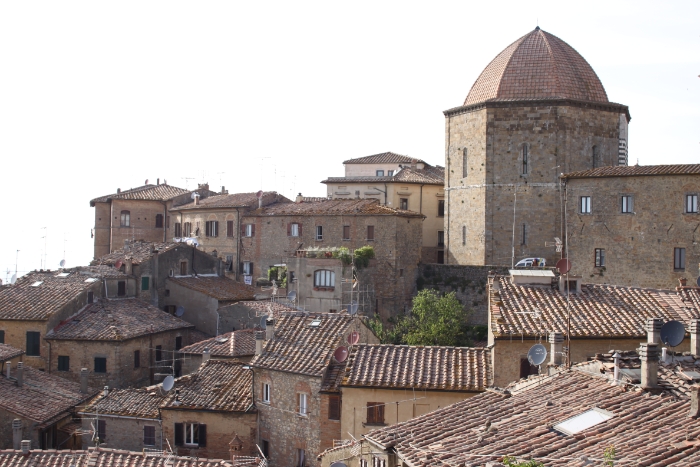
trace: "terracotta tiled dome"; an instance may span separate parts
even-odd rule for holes
[[[555,98],[565,98],[589,101],[608,102],[607,95],[601,82],[592,68],[584,58],[569,45],[557,37],[538,28],[518,39],[499,54],[484,70],[471,88],[464,105],[470,105],[491,100],[513,100]]]

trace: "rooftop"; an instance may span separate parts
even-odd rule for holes
[[[413,162],[422,163],[426,164],[422,160],[403,155],[398,154],[391,152],[377,154],[363,157],[351,159],[344,161],[343,164],[375,164],[388,163],[409,164]]]
[[[194,328],[193,325],[136,298],[127,298],[112,300],[100,300],[86,307],[78,313],[60,323],[46,335],[46,339],[77,340],[94,340],[121,341],[145,335],[174,330]]]
[[[164,184],[155,185],[151,184],[147,184],[140,187],[125,190],[93,199],[90,202],[90,206],[94,207],[97,202],[109,202],[115,199],[137,200],[160,201],[166,201],[174,198],[178,196],[189,192],[188,190]]]
[[[320,183],[391,183],[425,184],[444,185],[445,181],[445,168],[440,166],[432,167],[427,166],[426,168],[422,169],[408,167],[402,168],[397,174],[390,176],[381,176],[377,177],[373,176],[335,177],[330,177]]]
[[[254,299],[255,289],[252,285],[248,285],[220,276],[199,275],[197,276],[169,277],[168,281],[187,288],[207,295],[219,301],[231,301],[250,300]]]
[[[191,354],[202,354],[206,348],[210,351],[211,356],[224,357],[229,357],[252,356],[255,352],[255,329],[244,329],[230,332],[198,342],[180,349],[180,353]]]
[[[226,194],[211,196],[199,200],[199,204],[192,202],[172,208],[171,211],[202,209],[239,208],[257,208],[258,204],[258,200],[257,193],[252,192],[250,193],[244,193]],[[273,202],[291,202],[290,200],[274,191],[262,193],[263,204],[269,204]]]
[[[423,215],[410,211],[396,209],[379,204],[378,200],[370,199],[333,199],[313,202],[289,203],[275,203],[247,213],[245,217],[254,216],[314,216],[325,215],[329,216],[338,215],[389,215],[405,217],[424,217]]]
[[[89,405],[82,410],[83,413],[94,413],[95,411],[102,415],[113,415],[146,418],[158,419],[160,415],[158,410],[161,404],[167,396],[160,388],[161,384],[143,388],[112,389],[105,398],[101,393],[93,399]]]
[[[155,242],[135,241],[113,252],[96,259],[91,262],[91,266],[106,265],[113,265],[118,261],[122,261],[127,258],[132,258],[132,264],[140,264],[147,261],[157,252],[160,254],[178,247],[185,248],[191,248],[184,243],[166,242]]]
[[[646,336],[644,325],[647,318],[663,318],[667,320],[678,320],[688,324],[691,317],[700,316],[700,289],[687,287],[679,290],[661,290],[594,284],[583,284],[580,293],[570,293],[571,337],[604,337],[633,338]],[[496,276],[490,290],[490,316],[493,332],[496,337],[545,335],[553,331],[566,333],[567,323],[567,310],[566,295],[549,285],[515,285],[508,277]]]
[[[12,359],[22,355],[25,353],[23,350],[16,348],[6,344],[0,344],[0,362],[4,362]]]
[[[393,345],[377,345],[364,344],[354,346],[349,357],[342,386],[385,388],[408,388],[426,390],[471,391],[483,391],[492,384],[491,356],[489,349],[479,348]]]
[[[700,175],[700,164],[675,164],[677,165],[621,166],[610,166],[563,174],[561,178],[567,179],[582,178],[628,177],[639,176],[685,175]]]

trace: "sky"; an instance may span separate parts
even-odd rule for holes
[[[630,107],[629,156],[630,164],[700,163],[700,1],[477,2],[457,1],[408,2],[214,1],[38,1],[0,3],[0,184],[4,224],[0,252],[0,278],[4,282],[14,273],[43,268],[55,269],[64,257],[68,267],[86,264],[92,259],[94,214],[88,200],[157,180],[188,189],[205,182],[218,191],[223,184],[230,193],[273,189],[287,196],[325,196],[324,178],[343,175],[343,160],[389,151],[444,165],[444,110],[461,105],[478,75],[500,51],[537,26],[569,43],[594,67],[611,100]]]

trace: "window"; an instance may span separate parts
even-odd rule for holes
[[[98,437],[100,441],[100,443],[104,443],[106,440],[106,421],[104,420],[99,420],[98,419],[97,424]]]
[[[270,444],[268,440],[263,439],[261,449],[263,454],[265,458],[269,459],[270,455],[269,453],[270,451]]]
[[[462,153],[463,176],[463,178],[466,178],[468,174],[468,152],[467,148],[463,148]]]
[[[574,435],[580,432],[604,422],[613,417],[613,413],[594,407],[594,408],[575,416],[565,420],[553,426],[554,429],[568,435]]]
[[[208,237],[217,237],[218,235],[218,221],[206,221],[205,226],[205,235]]]
[[[305,467],[305,450],[300,448],[298,448],[296,454],[296,467]]]
[[[581,196],[580,199],[580,213],[585,214],[590,214],[591,212],[591,197],[589,196]]]
[[[301,225],[297,223],[290,223],[289,225],[288,223],[287,235],[293,237],[300,237],[301,235]]]
[[[321,226],[316,226],[315,239],[317,241],[322,241],[323,239],[323,227]]]
[[[376,170],[376,176],[381,177],[379,176],[384,176],[384,170]]]
[[[182,336],[176,336],[175,345],[175,349],[176,351],[181,349],[182,347]]]
[[[155,349],[155,360],[158,362],[162,361],[162,345],[157,345]]]
[[[404,270],[405,269],[401,268],[399,270],[399,277],[403,277],[404,275]]]
[[[253,224],[243,224],[242,227],[241,235],[245,237],[253,237],[255,234],[255,225]]]
[[[94,360],[94,372],[97,373],[106,373],[107,371],[106,362],[107,364],[107,359],[104,357],[95,357]]]
[[[26,334],[26,356],[40,356],[40,332],[36,332],[28,331]]]
[[[134,353],[134,369],[140,368],[140,350],[135,350]]]
[[[343,228],[343,235],[342,239],[345,240],[350,240],[350,226],[348,225],[344,225]]]
[[[595,267],[604,267],[605,265],[605,249],[600,248],[596,248],[595,251]]]
[[[182,235],[182,224],[178,222],[174,224],[174,236],[177,237],[181,237]]]
[[[341,403],[340,396],[336,395],[330,395],[328,401],[328,420],[340,420],[341,408]]]
[[[118,281],[118,286],[117,295],[120,296],[125,296],[126,294],[126,282],[124,281]]]
[[[227,237],[231,237],[230,238],[234,237],[234,221],[232,220],[230,220],[226,222],[227,229],[226,232]]]
[[[155,218],[155,227],[158,228],[163,228],[163,215],[161,214],[157,214]]]
[[[598,147],[594,145],[592,148],[592,167],[595,168],[601,166],[600,160],[600,156]]]
[[[387,175],[388,176],[393,176],[394,174],[394,170],[388,170]]]
[[[225,256],[226,266],[226,270],[229,271],[233,271],[233,255],[227,255]]]
[[[445,207],[445,201],[443,200],[438,200],[438,212],[437,216],[440,217],[444,217]]]
[[[175,423],[175,443],[177,446],[188,445],[193,446],[206,447],[206,425],[197,423]]]
[[[298,409],[297,411],[299,415],[307,416],[308,414],[307,399],[307,394],[302,393],[298,393],[297,398],[298,405]]]
[[[141,282],[142,282],[141,286],[141,290],[144,291],[149,290],[149,279],[151,279],[147,276],[143,276]]]
[[[190,237],[192,230],[192,226],[191,222],[185,222],[183,225],[183,236],[186,237]]]
[[[251,262],[246,261],[241,263],[241,273],[247,275],[252,275],[253,273],[253,263]]]
[[[335,272],[328,270],[317,270],[314,274],[314,286],[319,287],[334,287],[335,279]]]
[[[360,467],[368,467],[368,461],[365,459],[360,459]]]
[[[90,304],[94,302],[94,292],[90,291],[88,291],[87,296],[87,303]]]
[[[528,244],[527,243],[527,229],[526,224],[522,224],[521,240],[521,244],[524,245]]]
[[[633,197],[630,195],[623,195],[621,198],[621,212],[624,213],[633,213]]]
[[[69,371],[69,356],[58,356],[58,371]]]
[[[146,446],[155,446],[156,442],[156,437],[155,432],[156,434],[155,426],[144,426],[144,435],[143,444]]]
[[[380,402],[367,402],[367,420],[366,424],[383,425],[384,423],[384,403]]]
[[[185,261],[181,261],[180,264],[180,275],[187,275],[187,262]]]
[[[523,175],[527,175],[529,171],[529,148],[527,144],[523,144],[522,147],[522,170],[521,174]]]
[[[445,254],[444,250],[441,250],[437,251],[437,263],[440,264],[444,264],[444,256]]]
[[[685,270],[685,248],[674,248],[674,270]]]
[[[539,373],[539,369],[536,365],[531,365],[527,358],[520,358],[520,378],[526,378],[531,375],[536,375]]]
[[[698,213],[698,194],[687,194],[686,196],[685,211],[687,213]]]
[[[372,467],[386,467],[386,460],[375,456],[373,456],[372,459]]]
[[[5,332],[4,330],[0,330],[0,344],[4,344],[5,342]]]
[[[129,227],[130,225],[130,211],[126,210],[122,210],[124,211],[121,211],[121,219],[120,226],[123,227]]]
[[[400,209],[403,210],[408,210],[408,199],[406,198],[401,198],[400,201]]]
[[[462,229],[462,245],[465,246],[466,244],[466,226],[463,226]]]
[[[263,383],[262,388],[262,401],[265,403],[270,403],[270,384],[268,383]]]
[[[375,240],[374,239],[375,232],[374,231],[374,226],[372,225],[368,225],[367,228],[367,236],[366,240],[371,241]]]
[[[437,231],[437,246],[440,247],[444,247],[444,231]]]

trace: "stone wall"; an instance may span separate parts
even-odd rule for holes
[[[150,242],[164,242],[168,237],[166,230],[168,212],[167,214],[166,204],[160,201],[132,200],[126,200],[116,199],[112,201],[111,214],[111,238],[110,243],[112,251],[120,249],[124,246],[126,240],[142,240]],[[126,210],[130,212],[130,225],[127,227],[121,227],[121,210]],[[163,227],[156,227],[156,216],[159,214],[163,216]]]
[[[99,420],[103,421],[105,425],[105,439],[102,441],[107,448],[114,449],[125,450],[141,452],[145,449],[154,450],[163,450],[162,435],[160,420],[155,419],[151,420],[147,420],[131,418],[124,418],[116,416],[99,415]],[[96,417],[93,415],[82,415],[82,430],[86,433],[82,437],[82,443],[83,449],[95,446],[92,433],[87,433],[97,426]],[[155,445],[144,445],[144,427],[151,426],[155,428]]]
[[[197,330],[213,336],[217,335],[217,327],[218,323],[217,314],[217,310],[220,304],[218,300],[205,294],[180,285],[172,281],[166,280],[166,290],[169,290],[169,296],[164,298],[164,305],[182,306],[184,309],[184,313],[180,318],[190,323],[195,325]]]

